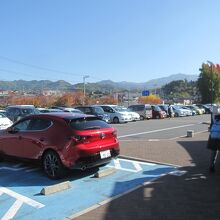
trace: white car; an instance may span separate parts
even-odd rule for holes
[[[132,117],[132,121],[136,121],[140,120],[140,115],[139,114],[135,112],[130,109],[123,107],[121,108],[123,112],[124,111],[130,113]]]
[[[66,112],[77,113],[84,114],[81,110],[73,108],[67,107],[62,109],[65,113]]]
[[[185,112],[185,109],[180,108],[182,107],[176,106],[172,106],[174,113],[175,113],[175,117],[180,117],[187,116],[187,109]]]
[[[124,123],[132,121],[132,114],[126,111],[123,111],[121,107],[116,105],[98,105],[103,108],[104,112],[109,115],[110,119],[112,123]]]
[[[14,123],[2,113],[0,113],[0,130],[1,130],[5,129],[9,127]]]

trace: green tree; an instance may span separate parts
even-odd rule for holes
[[[220,94],[220,70],[219,65],[210,65],[202,63],[202,68],[200,68],[200,73],[198,81],[198,88],[200,92],[201,96],[201,102],[204,103],[214,103],[219,102]]]
[[[182,99],[194,99],[195,96],[197,92],[196,90],[197,83],[193,81],[188,82],[187,80],[175,80],[177,81],[173,81],[167,84],[161,88],[163,96],[163,98],[164,98],[175,101],[175,100]]]

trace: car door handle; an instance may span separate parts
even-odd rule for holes
[[[44,138],[40,138],[40,142],[42,142],[46,140]]]

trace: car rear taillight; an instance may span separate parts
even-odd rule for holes
[[[76,142],[78,143],[81,142],[85,142],[88,138],[88,136],[74,135],[76,136],[72,136],[71,139],[72,139]]]
[[[113,136],[117,138],[117,131],[115,129],[112,133]]]

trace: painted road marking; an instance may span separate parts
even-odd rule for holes
[[[106,204],[114,199],[126,194],[143,185],[176,170],[176,167],[172,166],[122,158],[117,158],[108,165],[118,169],[111,175],[100,178],[94,178],[94,174],[97,170],[94,171],[90,170],[82,172],[81,171],[70,173],[66,180],[70,181],[71,188],[67,190],[46,196],[39,195],[41,188],[60,183],[60,180],[51,180],[46,177],[43,172],[36,172],[34,165],[24,169],[21,165],[15,169],[0,169],[1,174],[0,183],[0,212],[0,219],[8,219],[13,218],[17,220],[46,219],[60,220],[75,215],[98,205]],[[5,163],[0,163],[0,168],[4,167],[15,168],[12,163]],[[100,171],[109,168],[106,166],[100,168]]]
[[[2,218],[2,220],[7,220],[11,219],[15,216],[17,212],[21,207],[23,203],[22,201],[18,200],[17,199],[7,212]]]
[[[2,218],[2,220],[8,220],[13,218],[16,214],[23,204],[24,203],[35,208],[39,209],[43,207],[44,207],[44,205],[36,201],[24,196],[13,191],[9,189],[4,187],[0,187],[0,196],[4,194],[6,194],[16,199],[12,206],[9,209],[4,215]]]
[[[142,167],[141,167],[139,162],[136,162],[134,161],[132,162],[134,166],[137,171],[138,172],[143,170]]]
[[[173,127],[170,127],[162,129],[160,129],[149,131],[144,132],[136,133],[125,135],[118,136],[119,139],[122,138],[128,137],[141,135],[146,134],[154,133],[164,131],[171,130],[179,128],[188,127],[195,125],[197,125],[195,124],[189,124],[185,125]],[[197,123],[197,124],[201,124],[202,123]]]
[[[113,163],[112,163],[106,166],[109,167],[114,168],[118,170],[129,171],[127,172],[132,172],[136,173],[141,171],[144,169],[140,166],[142,165],[146,165],[151,166],[152,164],[145,162],[138,161],[132,160],[132,161],[130,160],[118,158],[119,159],[115,159],[114,158]],[[124,162],[126,162],[130,164],[129,167],[131,167],[130,169],[125,167],[129,166]],[[124,168],[123,166],[124,163]]]
[[[26,172],[31,172],[40,170],[40,168],[31,168],[33,169],[28,169],[24,171]]]
[[[17,171],[26,169],[26,167],[18,168],[14,167],[16,168],[5,166],[4,167],[0,167],[0,170],[6,170],[13,171]]]

